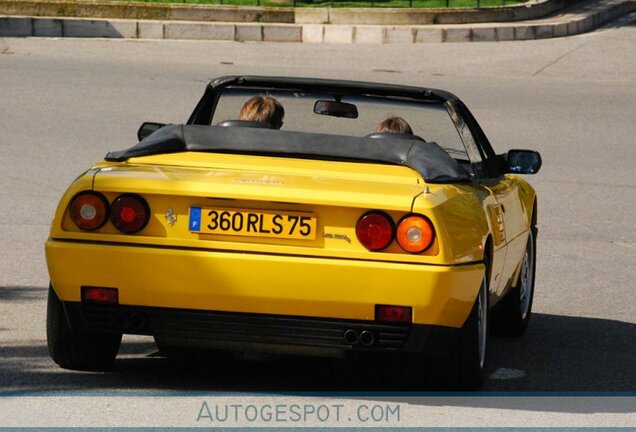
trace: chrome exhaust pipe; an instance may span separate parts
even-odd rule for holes
[[[370,346],[373,345],[374,341],[374,334],[370,331],[365,330],[360,334],[360,338],[359,338],[361,343],[366,346]]]
[[[346,343],[350,345],[357,345],[359,342],[359,337],[358,332],[352,329],[349,329],[345,331],[343,338],[345,342]]]

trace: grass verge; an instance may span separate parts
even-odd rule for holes
[[[244,6],[289,7],[321,7],[354,8],[380,7],[385,8],[403,8],[407,7],[420,8],[460,8],[493,7],[508,6],[527,2],[527,0],[368,0],[366,1],[346,0],[231,0],[119,0],[127,2],[150,3],[179,4],[225,5]]]

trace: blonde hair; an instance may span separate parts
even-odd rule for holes
[[[240,120],[245,120],[270,123],[273,127],[278,129],[282,126],[284,114],[285,114],[283,106],[274,98],[267,96],[263,97],[259,96],[255,96],[246,101],[240,112],[239,117]]]
[[[413,132],[410,126],[403,118],[399,117],[389,117],[382,121],[376,128],[375,132],[380,133],[391,133],[406,134],[413,135]]]

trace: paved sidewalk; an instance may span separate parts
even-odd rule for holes
[[[286,42],[369,44],[527,40],[569,36],[588,32],[623,15],[636,11],[636,0],[586,0],[561,12],[542,19],[502,23],[440,24],[422,25],[364,25],[245,23],[109,19],[63,18],[0,16],[0,37],[92,37],[148,39],[171,39]]]

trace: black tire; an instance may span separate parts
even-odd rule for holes
[[[483,383],[487,357],[488,339],[488,291],[487,273],[486,269],[481,287],[470,314],[464,325],[453,340],[451,346],[450,359],[452,368],[451,373],[451,382],[461,390],[478,390]]]
[[[47,343],[50,357],[62,368],[76,370],[100,371],[108,369],[112,364],[118,352],[122,338],[122,334],[107,334],[93,333],[71,328],[62,304],[51,285],[49,289],[47,308]]]
[[[536,235],[534,229],[531,228],[518,280],[516,285],[512,287],[506,295],[496,307],[496,309],[493,313],[493,327],[497,334],[507,336],[521,336],[525,331],[531,318],[534,293],[534,287],[536,268]]]

